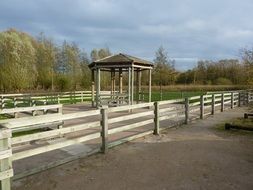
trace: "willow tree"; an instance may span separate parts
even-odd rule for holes
[[[93,49],[91,52],[90,56],[92,61],[96,61],[100,59],[102,59],[111,55],[112,55],[108,47],[104,48],[98,49]],[[101,86],[104,90],[105,89],[110,85],[111,81],[110,77],[111,77],[109,72],[101,72]]]
[[[17,90],[19,91],[23,89],[27,89],[33,87],[36,80],[37,73],[35,63],[36,58],[35,57],[35,53],[36,51],[34,47],[35,40],[27,34],[18,31],[11,29],[0,33],[0,80],[1,86],[3,90]]]
[[[245,71],[244,75],[247,79],[247,83],[251,85],[253,85],[253,48],[249,49],[248,49],[244,48],[246,49],[241,50],[241,55],[243,63],[245,67]]]
[[[76,90],[81,83],[82,75],[82,70],[80,60],[80,50],[76,44],[72,43],[68,43],[65,41],[61,47],[57,50],[57,56],[56,70],[58,78],[58,85],[62,86],[63,84],[62,83],[64,82],[67,89],[69,88],[72,90]],[[61,89],[64,90],[66,89]]]
[[[56,55],[56,50],[55,46],[51,40],[47,38],[42,34],[41,34],[37,41],[38,41],[36,49],[36,64],[38,72],[38,83],[43,89],[47,89],[51,87],[52,91],[54,88],[55,69]]]
[[[157,50],[157,51],[155,54],[156,56],[154,60],[155,66],[153,72],[153,80],[155,84],[159,84],[160,86],[165,85],[173,84],[175,82],[176,78],[176,73],[174,67],[174,65],[175,61],[170,59],[169,60],[168,54],[162,46]]]

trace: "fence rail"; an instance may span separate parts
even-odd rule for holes
[[[116,107],[103,107],[99,110],[85,111],[76,113],[43,115],[35,117],[5,120],[5,123],[0,123],[1,127],[0,134],[0,141],[3,141],[0,153],[1,168],[0,177],[2,189],[10,190],[10,179],[13,175],[11,160],[14,162],[23,159],[81,143],[93,141],[102,147],[94,152],[100,151],[104,153],[111,147],[148,134],[159,134],[161,130],[166,129],[168,124],[162,125],[164,121],[169,121],[171,125],[182,123],[188,124],[191,120],[198,118],[202,119],[206,116],[211,114],[213,115],[218,111],[222,111],[253,102],[253,91],[241,91],[239,92],[233,92],[217,94],[211,94],[182,99],[146,103]],[[11,132],[18,128],[26,127],[27,128],[34,126],[42,126],[56,122],[60,122],[64,123],[70,120],[80,120],[86,119],[82,124],[75,124],[61,128],[15,137],[11,137]],[[12,147],[17,147],[22,146],[26,143],[53,138],[62,138],[63,135],[65,140],[51,144],[43,143],[39,146],[31,146],[27,149],[14,150],[12,155]],[[116,135],[127,131],[130,132],[134,129],[140,129],[139,133],[130,135],[122,138],[116,138]],[[63,161],[59,161],[55,165],[64,163]],[[41,167],[42,170],[49,167]],[[67,158],[66,162],[71,160]],[[32,174],[29,170],[28,174]]]
[[[0,109],[4,109],[20,107],[25,107],[37,105],[57,104],[66,103],[66,102],[71,104],[79,102],[90,101],[92,100],[92,92],[90,91],[75,91],[71,92],[63,92],[43,93],[37,93],[31,94],[27,93],[21,94],[0,94]],[[111,91],[101,91],[100,93],[101,99],[104,99],[109,98],[113,95],[111,95]]]

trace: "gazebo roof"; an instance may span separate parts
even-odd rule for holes
[[[91,69],[98,66],[98,67],[103,68],[115,68],[128,67],[132,66],[135,67],[135,66],[146,69],[152,69],[153,67],[153,63],[149,61],[144,60],[136,57],[120,53],[110,56],[106,57],[102,59],[92,62],[89,66]]]

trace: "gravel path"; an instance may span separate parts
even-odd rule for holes
[[[217,189],[253,189],[253,134],[243,135],[240,133],[220,131],[216,129],[216,125],[237,117],[242,117],[245,108],[236,108],[236,109],[217,114],[204,120],[197,120],[186,126],[182,126],[164,131],[160,136],[151,135],[125,144],[109,150],[107,154],[98,154],[72,162],[20,180],[13,182],[13,189],[18,190],[24,189],[27,190],[67,190],[71,189],[76,190],[136,190],[146,189],[148,190],[185,189],[189,190],[204,189],[208,189],[212,190]]]

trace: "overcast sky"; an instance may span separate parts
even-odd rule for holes
[[[147,59],[152,61],[154,58],[154,53],[161,44],[166,49],[170,57],[175,59],[177,68],[183,70],[190,68],[200,59],[211,59],[215,60],[225,58],[238,58],[239,54],[239,49],[245,47],[252,47],[253,43],[253,0],[0,0],[0,31],[13,27],[29,33],[35,36],[42,32],[54,39],[56,43],[61,43],[65,40],[76,43],[88,52],[92,49],[108,46],[113,53],[121,52]]]

